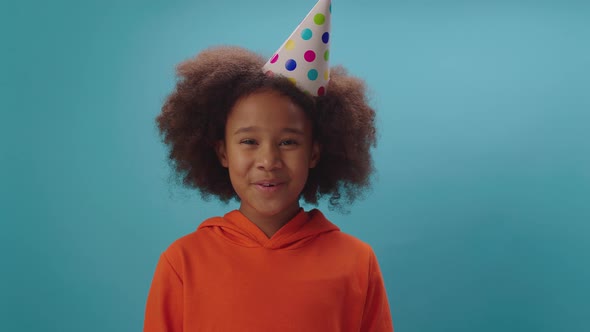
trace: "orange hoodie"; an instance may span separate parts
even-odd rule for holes
[[[148,296],[143,332],[212,331],[266,332],[271,331],[286,332],[290,331],[323,332],[368,331],[372,332],[393,331],[389,307],[383,281],[375,255],[368,245],[353,237],[343,233],[316,209],[307,213],[302,210],[270,238],[238,211],[231,211],[223,217],[211,218],[202,223],[196,231],[175,241],[160,257]]]

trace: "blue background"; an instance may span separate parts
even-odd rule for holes
[[[343,64],[370,84],[373,105],[379,110],[379,144],[374,153],[377,172],[373,190],[345,215],[323,209],[341,228],[373,245],[385,276],[396,331],[588,331],[590,284],[590,4],[582,1],[339,1],[334,2],[331,63]],[[2,3],[0,10],[1,72],[0,171],[0,331],[140,331],[146,297],[158,255],[175,239],[194,230],[203,219],[237,207],[202,201],[197,194],[175,185],[153,121],[174,85],[174,66],[210,45],[236,44],[270,56],[314,5],[314,1],[159,1],[147,0],[69,1],[59,0]]]

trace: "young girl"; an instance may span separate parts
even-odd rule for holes
[[[326,85],[307,75],[311,85],[272,69],[275,63],[289,71],[289,61],[282,49],[266,63],[260,56],[235,46],[208,49],[178,67],[179,80],[157,120],[165,142],[170,148],[170,158],[185,184],[198,190],[205,197],[214,196],[225,202],[236,198],[240,203],[239,209],[204,221],[196,231],[175,241],[160,257],[148,296],[144,327],[145,332],[213,331],[393,331],[386,291],[375,255],[368,245],[349,235],[343,233],[318,210],[304,211],[300,206],[300,198],[313,205],[325,196],[335,209],[350,204],[369,184],[369,177],[373,170],[370,149],[375,143],[374,111],[367,103],[363,82],[348,75],[344,69],[336,68],[324,76]],[[306,41],[314,39],[306,33],[305,21],[283,46],[298,35]],[[329,3],[321,0],[314,10],[321,4],[327,12]],[[317,26],[329,23],[325,19],[313,22]],[[327,45],[324,31],[321,41]]]

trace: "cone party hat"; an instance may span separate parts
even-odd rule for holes
[[[316,96],[325,95],[330,74],[329,69],[329,55],[331,15],[331,0],[319,0],[305,18],[276,52],[263,67],[263,71],[269,75],[283,75],[293,82],[302,90]]]

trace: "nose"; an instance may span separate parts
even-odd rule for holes
[[[264,144],[258,149],[257,162],[257,168],[263,170],[269,171],[280,168],[283,166],[280,149],[278,146],[271,144]]]

